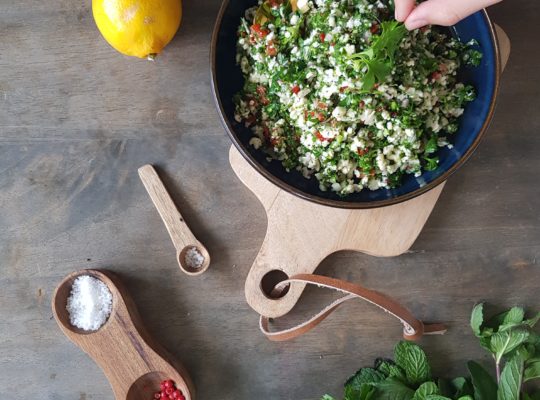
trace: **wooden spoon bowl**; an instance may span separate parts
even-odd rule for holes
[[[148,334],[137,311],[134,303],[127,290],[113,273],[103,270],[82,270],[71,274],[64,278],[55,291],[52,302],[53,314],[60,328],[68,338],[89,355],[102,369],[110,383],[117,400],[152,400],[154,394],[160,390],[160,382],[170,378],[182,392],[187,400],[194,400],[194,387],[186,370],[176,361],[155,341]],[[100,280],[108,286],[113,298],[112,311],[106,322],[97,331],[85,331],[71,325],[66,305],[74,280],[81,275],[88,275]]]

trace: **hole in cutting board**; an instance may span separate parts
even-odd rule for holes
[[[289,278],[287,274],[281,270],[272,270],[265,274],[261,280],[261,289],[266,297],[270,299],[278,299],[284,297],[288,293],[290,285],[288,283],[282,292],[278,294],[272,292],[276,285],[288,279]]]

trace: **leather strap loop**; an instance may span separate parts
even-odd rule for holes
[[[262,316],[260,318],[260,330],[272,341],[284,341],[292,339],[302,335],[312,329],[320,323],[342,304],[351,299],[359,298],[377,306],[398,319],[403,324],[403,337],[407,340],[417,340],[425,334],[444,334],[448,329],[442,324],[425,324],[413,316],[410,311],[391,298],[379,292],[365,288],[359,285],[333,278],[311,274],[299,274],[279,283],[272,292],[272,296],[278,297],[284,291],[288,284],[301,283],[317,285],[317,286],[336,290],[346,295],[333,302],[309,320],[294,327],[279,331],[271,332],[269,329],[269,318]]]

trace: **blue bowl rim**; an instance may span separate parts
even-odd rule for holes
[[[419,196],[442,184],[462,166],[473,154],[482,140],[492,120],[499,91],[501,70],[500,50],[496,30],[486,10],[481,10],[487,23],[495,55],[495,83],[489,109],[486,117],[479,132],[469,148],[454,165],[434,180],[417,189],[402,195],[382,200],[363,202],[353,202],[345,200],[336,200],[324,198],[303,191],[289,184],[270,172],[263,166],[250,154],[237,136],[235,130],[226,116],[220,97],[217,80],[216,67],[216,56],[217,44],[223,16],[231,0],[224,0],[221,6],[216,19],[211,40],[210,58],[211,87],[215,104],[222,124],[234,145],[247,162],[265,178],[281,189],[298,197],[320,205],[345,209],[365,209],[385,207],[407,201]]]

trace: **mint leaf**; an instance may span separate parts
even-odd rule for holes
[[[472,395],[474,394],[474,390],[469,380],[465,378],[461,377],[459,377],[452,380],[452,383],[455,389],[455,397],[460,397],[468,395]]]
[[[524,323],[528,325],[530,328],[534,328],[534,327],[538,322],[540,319],[540,314],[539,312],[536,316],[531,319],[525,320]]]
[[[497,385],[493,379],[485,370],[482,366],[477,363],[473,361],[468,361],[467,366],[471,375],[474,392],[474,398],[477,400],[494,400],[497,396]]]
[[[515,357],[508,362],[507,362],[501,374],[497,396],[497,400],[519,400],[522,382],[522,378],[524,363],[522,357]]]
[[[412,400],[426,400],[428,395],[432,395],[439,394],[439,390],[436,384],[432,382],[425,382],[417,389],[413,396]]]
[[[526,341],[529,335],[529,331],[526,329],[521,327],[517,327],[510,330],[507,330],[493,334],[491,338],[491,347],[492,351],[495,355],[496,361],[499,362],[504,355],[510,352]]]
[[[373,397],[376,390],[372,384],[362,384],[359,388],[345,387],[345,400],[368,400]]]
[[[519,307],[514,307],[508,311],[503,320],[503,325],[510,324],[521,324],[524,318],[524,312],[523,308]]]
[[[469,395],[465,396],[463,396],[458,398],[458,400],[474,400],[474,398]]]
[[[394,378],[389,378],[381,382],[376,385],[376,392],[377,396],[373,398],[375,398],[378,400],[411,400],[412,396],[414,395],[414,391],[398,380]]]
[[[428,395],[426,398],[426,400],[453,400],[449,398],[444,396],[438,395]]]
[[[376,362],[375,367],[378,371],[382,373],[387,377],[393,377],[405,383],[406,379],[405,372],[391,360],[378,359]]]
[[[524,373],[524,379],[523,377],[524,382],[530,381],[531,380],[540,378],[540,361],[536,361],[531,363],[525,368]]]
[[[347,380],[344,387],[360,388],[361,385],[368,383],[368,384],[380,382],[386,378],[384,374],[372,368],[362,368],[354,375]]]
[[[373,385],[384,380],[387,377],[382,373],[372,368],[361,368],[356,374],[349,378],[345,384],[345,400],[369,400],[375,391]]]
[[[471,327],[475,336],[480,337],[481,335],[481,327],[483,323],[483,303],[480,303],[474,307],[471,316]]]
[[[395,346],[394,353],[394,357],[397,365],[402,368],[405,372],[406,377],[409,384],[416,386],[430,379],[431,375],[430,367],[428,363],[427,358],[423,350],[417,345],[410,342],[402,341]]]

